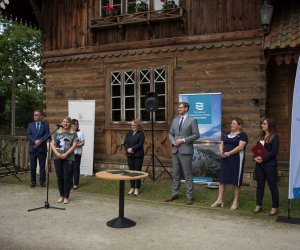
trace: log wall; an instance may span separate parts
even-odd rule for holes
[[[219,33],[260,29],[260,20],[259,7],[263,1],[259,0],[182,0],[180,5],[183,14],[182,18],[169,21],[161,19],[161,20],[153,23],[145,22],[141,24],[132,24],[107,27],[106,29],[91,29],[91,21],[100,18],[100,8],[99,4],[100,0],[74,0],[70,1],[54,0],[43,1],[42,9],[43,23],[43,51],[52,50],[83,47],[124,42],[187,36]]]
[[[63,116],[67,114],[67,99],[96,99],[95,157],[95,161],[113,161],[126,162],[123,145],[126,132],[130,129],[128,124],[118,125],[112,124],[106,119],[109,115],[108,101],[110,97],[107,89],[110,69],[137,68],[144,63],[155,65],[164,62],[168,69],[168,99],[169,107],[167,123],[155,124],[155,153],[165,161],[171,161],[171,149],[167,137],[169,128],[173,117],[177,112],[178,95],[184,93],[213,93],[218,92],[222,93],[222,132],[229,131],[231,120],[235,117],[241,117],[246,125],[245,129],[250,139],[247,152],[248,166],[253,165],[250,154],[250,146],[255,143],[259,130],[259,122],[265,111],[265,97],[266,93],[265,84],[264,61],[261,60],[261,39],[250,39],[242,42],[228,41],[225,46],[217,42],[213,42],[205,44],[181,45],[171,47],[165,47],[142,49],[134,49],[126,51],[105,52],[81,55],[78,49],[78,55],[58,57],[54,60],[49,58],[44,60],[45,90],[47,119],[53,127],[60,122]],[[145,148],[148,156],[150,155],[151,137],[151,124],[145,124],[146,138]],[[257,104],[256,99],[261,101]]]

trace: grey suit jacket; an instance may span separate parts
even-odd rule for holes
[[[181,129],[179,130],[180,115],[179,117],[174,118],[169,132],[169,139],[171,143],[180,138],[181,139],[185,139],[185,143],[181,144],[179,147],[173,146],[172,149],[172,153],[177,153],[177,151],[181,154],[193,154],[193,142],[199,138],[200,137],[197,120],[189,116],[187,116],[182,125]]]

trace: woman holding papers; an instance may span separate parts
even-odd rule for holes
[[[239,118],[234,118],[231,123],[231,131],[227,133],[223,136],[219,147],[221,156],[221,165],[219,182],[220,182],[219,188],[219,192],[217,200],[210,207],[223,207],[223,198],[225,190],[226,184],[234,185],[234,199],[230,210],[234,210],[238,209],[238,203],[240,188],[242,184],[245,158],[245,148],[248,141],[247,134],[243,130],[243,121]]]
[[[256,163],[255,169],[256,175],[257,184],[256,197],[256,207],[253,213],[257,213],[261,212],[264,193],[265,182],[267,181],[269,188],[271,192],[272,200],[272,207],[269,215],[273,216],[277,214],[279,205],[279,194],[277,184],[277,156],[279,145],[279,138],[276,132],[276,125],[273,119],[268,118],[263,121],[261,126],[262,128],[261,135],[258,143],[259,143],[267,150],[258,150],[257,154],[254,151],[254,160]]]
[[[128,132],[124,141],[124,146],[125,148],[128,161],[128,166],[130,170],[134,170],[141,171],[143,162],[144,155],[144,151],[143,147],[145,139],[142,122],[140,120],[136,119],[131,122],[131,130]],[[129,195],[133,194],[137,196],[139,194],[139,190],[141,185],[141,180],[134,180],[130,181],[131,185],[131,189],[128,193]]]

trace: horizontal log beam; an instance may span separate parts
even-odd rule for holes
[[[199,35],[183,37],[165,38],[163,39],[147,40],[135,42],[129,42],[101,45],[90,47],[84,47],[60,50],[56,50],[42,51],[42,58],[46,59],[47,58],[60,57],[76,55],[80,55],[97,53],[115,51],[142,49],[149,48],[160,47],[173,46],[195,44],[199,44],[204,43],[228,41],[237,40],[243,40],[259,38],[263,38],[263,32],[258,30],[252,30],[250,31],[241,31],[221,33],[204,35]]]

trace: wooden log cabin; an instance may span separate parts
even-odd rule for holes
[[[178,95],[186,93],[222,93],[222,128],[223,132],[229,129],[232,118],[240,117],[244,120],[249,138],[246,167],[253,168],[250,146],[256,142],[261,119],[266,116],[275,118],[281,139],[279,161],[283,167],[288,168],[292,94],[297,63],[300,51],[300,4],[298,0],[268,1],[275,8],[268,35],[261,29],[260,10],[263,0],[175,0],[176,7],[164,8],[161,0],[146,0],[142,1],[130,0],[11,0],[2,13],[42,29],[42,64],[44,72],[44,94],[45,110],[49,123],[54,126],[68,111],[68,100],[96,100],[96,112],[94,162],[96,167],[109,162],[115,163],[126,162],[123,145],[124,136],[129,127],[128,123],[134,118],[141,118],[145,124],[146,138],[145,149],[149,158],[151,153],[151,132],[150,113],[145,110],[145,92],[152,91],[158,92],[158,110],[154,115],[154,142],[156,155],[166,162],[170,161],[171,151],[167,136],[172,119],[177,113]],[[106,9],[108,2],[113,9]],[[143,5],[137,6],[141,1]]]

